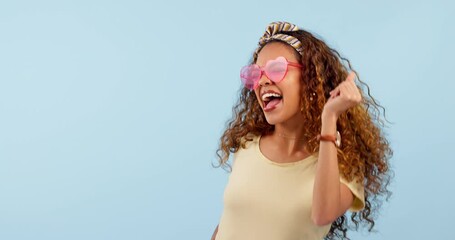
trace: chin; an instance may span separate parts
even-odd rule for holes
[[[273,125],[277,125],[275,124],[279,123],[283,121],[278,117],[274,116],[268,116],[266,115],[265,117],[268,124]]]

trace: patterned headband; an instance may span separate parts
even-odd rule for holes
[[[265,44],[273,40],[278,40],[286,43],[293,47],[300,55],[303,55],[303,51],[302,44],[298,39],[292,36],[281,33],[279,32],[288,31],[297,31],[299,30],[297,26],[293,24],[286,22],[272,22],[267,26],[266,31],[259,41],[258,45],[259,45],[254,54],[254,58],[256,59],[259,52]]]

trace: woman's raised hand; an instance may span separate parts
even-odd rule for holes
[[[345,81],[341,83],[334,89],[330,93],[331,96],[326,103],[324,107],[323,113],[326,114],[333,115],[337,117],[350,108],[355,106],[362,101],[362,96],[358,88],[355,83],[355,76],[356,76],[354,72],[350,72]]]

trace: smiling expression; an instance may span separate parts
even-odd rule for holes
[[[258,86],[254,91],[257,99],[264,112],[266,120],[269,124],[274,125],[287,122],[288,121],[297,121],[301,119],[300,109],[301,103],[301,89],[302,85],[301,78],[301,69],[296,67],[288,66],[288,70],[286,75],[282,81],[275,83],[272,81],[264,74],[259,81]],[[265,45],[258,54],[256,64],[262,67],[270,60],[274,60],[281,56],[286,58],[289,62],[300,62],[298,57],[299,55],[292,47],[284,43],[278,42],[272,42]]]

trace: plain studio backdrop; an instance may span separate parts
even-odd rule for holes
[[[222,133],[240,88],[239,69],[248,62],[267,24],[273,21],[289,21],[316,34],[350,60],[362,79],[370,85],[372,94],[386,109],[386,114],[391,123],[385,130],[395,153],[390,162],[396,174],[390,187],[393,193],[390,201],[384,204],[375,228],[377,233],[350,233],[351,239],[453,239],[454,192],[454,102],[455,7],[451,1],[324,1],[134,1],[1,1],[0,6],[0,240],[101,239],[209,239],[220,218],[223,207],[223,192],[229,176],[223,169],[210,167],[217,161],[215,153]]]

